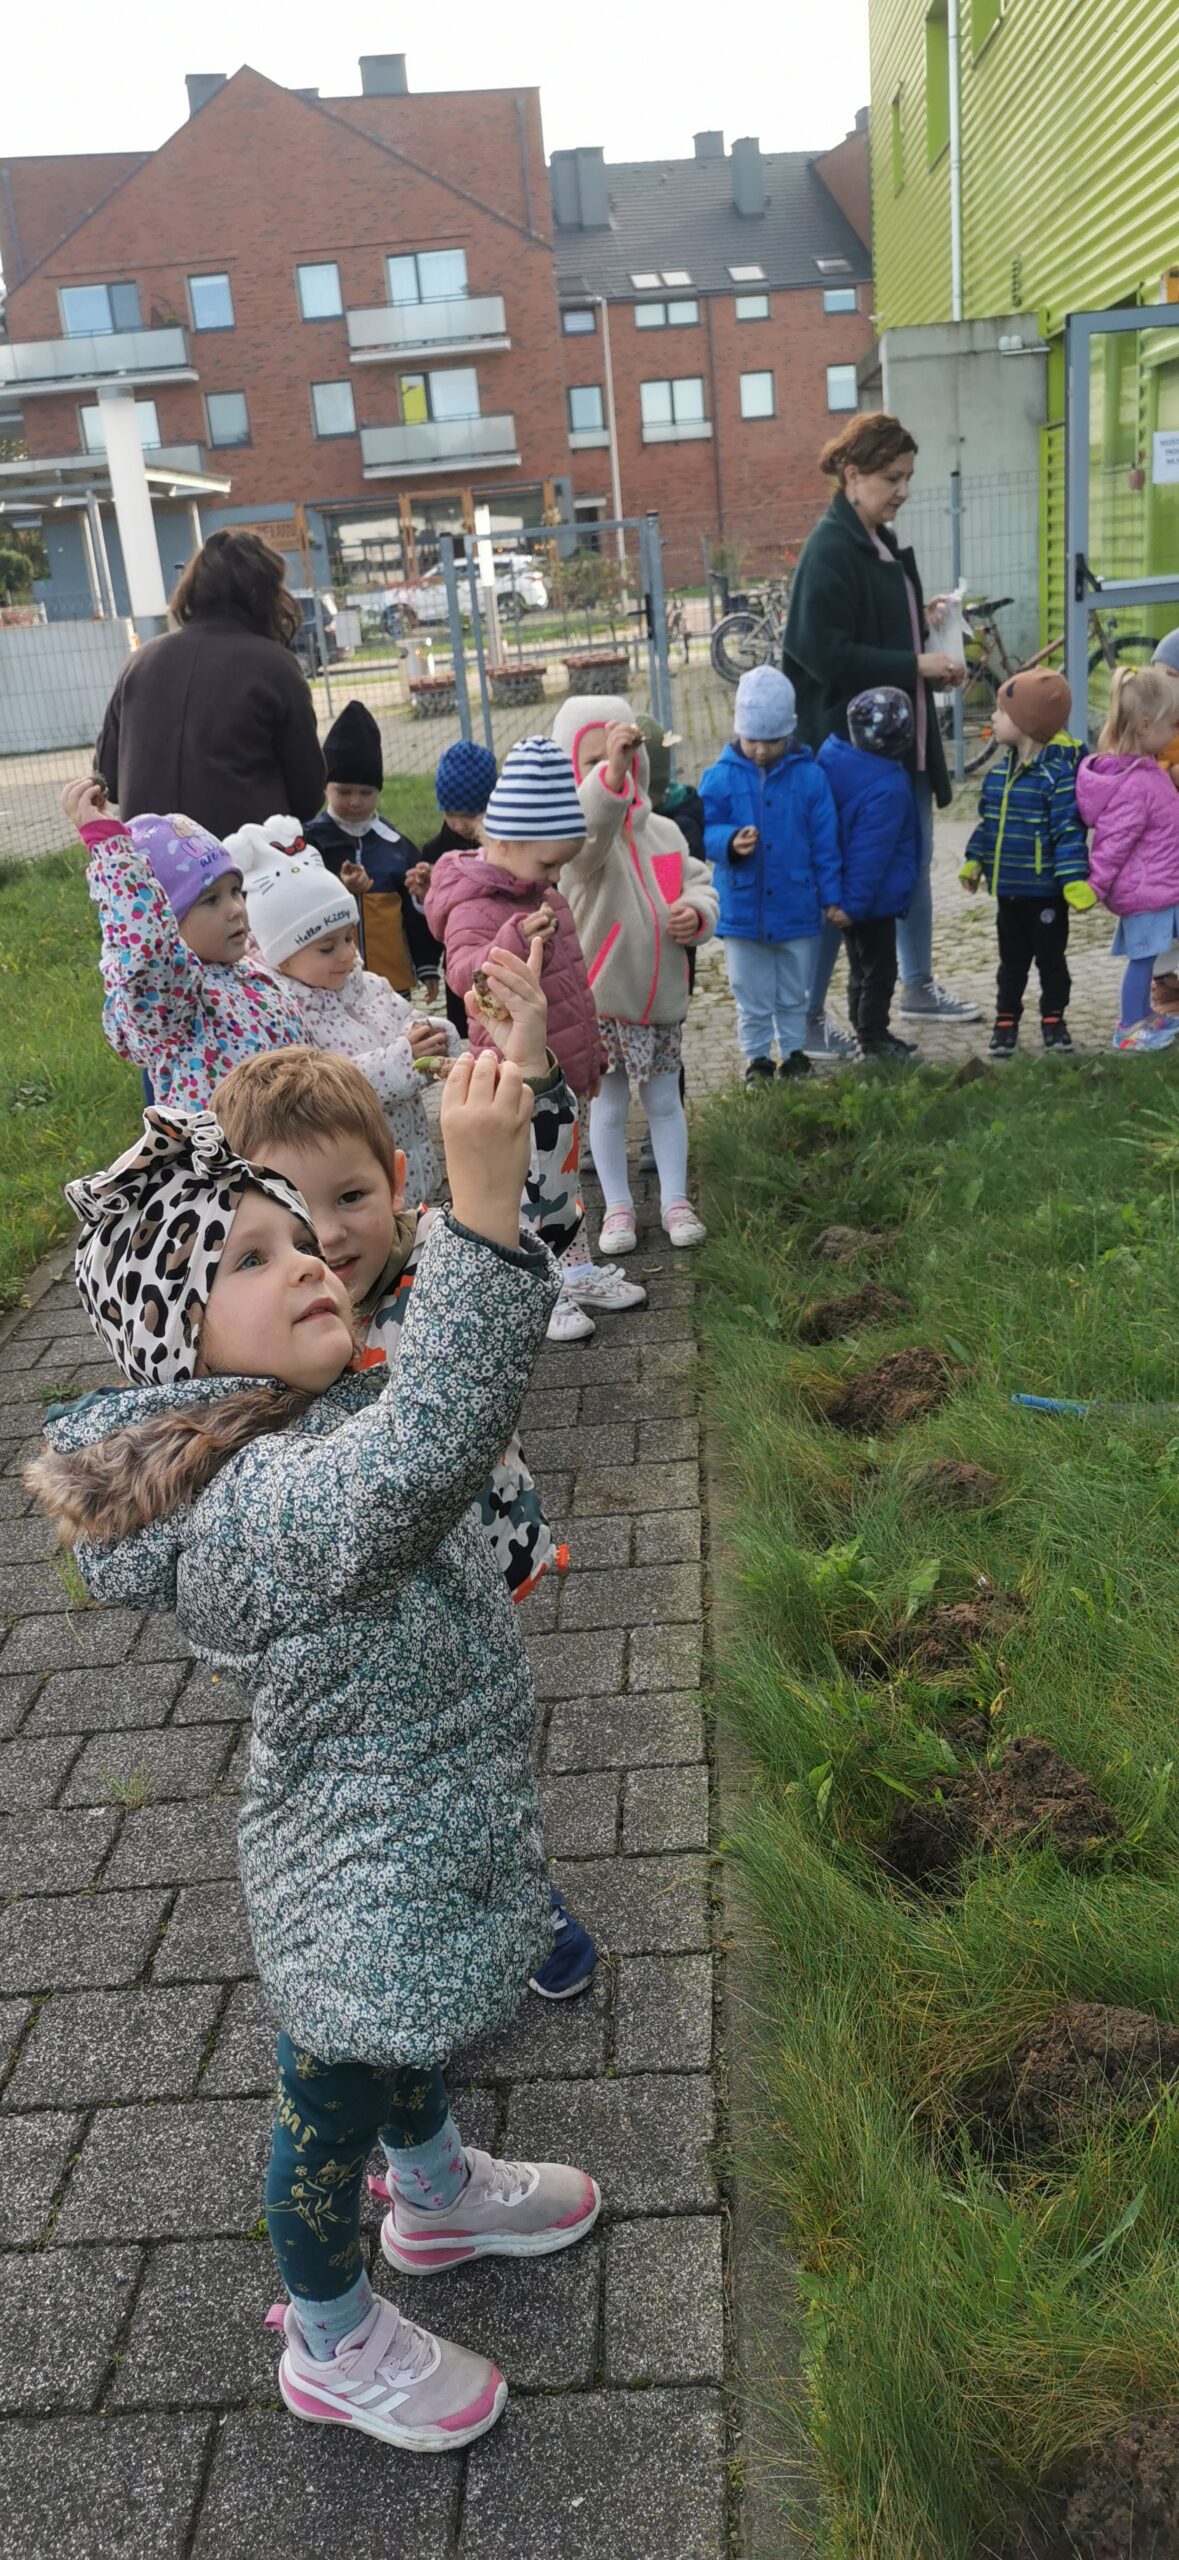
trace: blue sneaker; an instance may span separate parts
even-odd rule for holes
[[[595,1943],[580,1922],[569,1912],[555,1886],[549,1886],[554,1925],[554,1943],[551,1953],[528,1985],[539,1996],[554,2000],[568,1999],[588,1988],[596,1968],[597,1954]]]

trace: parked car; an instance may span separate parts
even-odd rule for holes
[[[395,635],[417,628],[445,625],[449,618],[445,582],[440,566],[427,571],[417,582],[389,592],[382,612],[386,629]],[[519,622],[526,612],[546,610],[549,602],[548,586],[536,563],[525,553],[496,556],[495,595],[502,621]],[[470,593],[466,574],[459,574],[458,586],[460,615],[470,619]]]

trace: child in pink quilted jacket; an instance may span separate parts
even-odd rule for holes
[[[1076,805],[1091,830],[1090,881],[1099,898],[1119,920],[1111,950],[1126,959],[1119,1024],[1111,1043],[1116,1050],[1148,1050],[1168,1046],[1179,1034],[1179,1020],[1150,1012],[1151,981],[1156,957],[1179,938],[1179,792],[1159,759],[1179,726],[1176,688],[1165,668],[1119,669],[1112,680],[1109,716],[1096,755],[1083,761],[1077,775]]]

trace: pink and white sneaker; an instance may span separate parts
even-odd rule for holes
[[[705,1226],[687,1200],[669,1203],[662,1215],[661,1222],[672,1246],[678,1248],[696,1246],[705,1240],[707,1233]]]
[[[286,2342],[278,2373],[281,2397],[293,2414],[309,2421],[348,2426],[406,2451],[450,2453],[489,2431],[500,2415],[507,2397],[507,2382],[493,2363],[402,2318],[391,2303],[379,2297],[358,2327],[340,2342],[331,2361],[316,2360],[309,2351],[293,2305],[275,2305],[266,2324],[283,2330]]]
[[[500,2161],[476,2148],[464,2148],[470,2179],[454,2208],[426,2213],[395,2197],[380,2230],[381,2248],[387,2260],[404,2273],[435,2272],[488,2255],[528,2257],[553,2253],[576,2243],[591,2229],[602,2207],[599,2185],[585,2173],[561,2164]],[[374,2193],[389,2192],[383,2181],[370,2180]]]
[[[599,1237],[599,1251],[603,1254],[613,1256],[628,1254],[636,1249],[637,1235],[634,1209],[626,1204],[607,1209],[602,1221]]]

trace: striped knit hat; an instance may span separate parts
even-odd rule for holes
[[[495,756],[487,747],[475,741],[460,739],[445,750],[436,769],[435,794],[439,808],[477,815],[485,810],[496,782],[497,768]]]
[[[520,741],[510,751],[486,809],[484,835],[502,842],[582,840],[587,830],[571,759],[547,736],[533,736]]]

